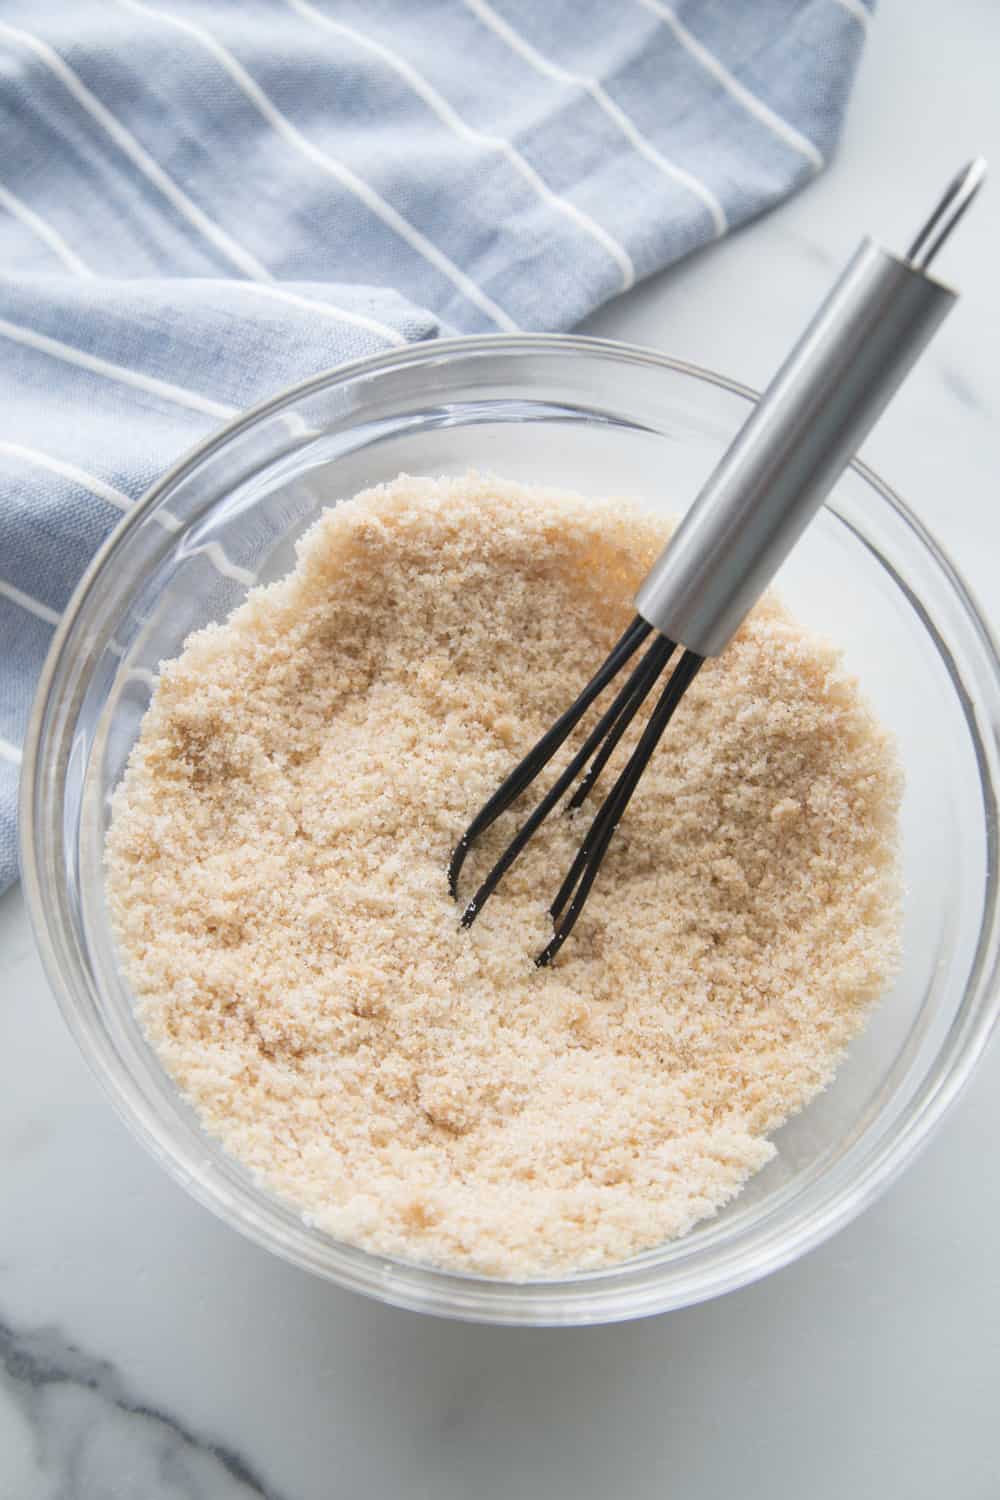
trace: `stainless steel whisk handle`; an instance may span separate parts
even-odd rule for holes
[[[957,175],[903,259],[866,238],[779,371],[644,581],[635,599],[638,613],[663,635],[702,656],[716,655],[725,647],[879,417],[907,373],[957,299],[957,294],[926,274],[926,269],[986,177],[984,161],[979,157]]]

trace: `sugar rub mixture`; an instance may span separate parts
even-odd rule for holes
[[[329,510],[302,541],[295,573],[249,597],[227,622],[194,634],[178,660],[166,665],[115,803],[107,847],[107,889],[121,951],[149,1039],[206,1128],[266,1184],[334,1236],[378,1252],[511,1279],[616,1262],[682,1233],[727,1202],[775,1152],[768,1135],[824,1086],[896,964],[899,927],[896,842],[900,780],[892,747],[832,649],[809,636],[770,598],[758,607],[728,650],[697,677],[641,783],[578,927],[553,968],[539,972],[530,960],[552,931],[545,910],[581,838],[587,813],[550,819],[471,931],[460,930],[444,877],[448,853],[473,812],[590,675],[630,616],[633,591],[669,529],[618,501],[599,502],[472,474],[440,480],[404,477]],[[513,831],[510,813],[466,868],[469,886]]]

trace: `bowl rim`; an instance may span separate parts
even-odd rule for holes
[[[567,1325],[622,1320],[691,1305],[753,1283],[820,1245],[885,1191],[927,1142],[971,1077],[1000,1018],[1000,953],[996,941],[1000,915],[997,800],[970,702],[961,694],[986,804],[987,874],[992,877],[965,992],[978,987],[985,1005],[963,1036],[961,1048],[905,1121],[864,1163],[860,1175],[791,1236],[767,1242],[753,1263],[727,1267],[694,1295],[669,1296],[666,1280],[605,1287],[590,1275],[516,1283],[395,1260],[322,1236],[368,1265],[366,1270],[318,1264],[292,1246],[282,1243],[274,1225],[252,1223],[191,1172],[157,1139],[105,1064],[84,1028],[69,976],[64,971],[51,936],[36,848],[39,775],[50,694],[67,644],[93,588],[117,548],[170,489],[243,432],[309,395],[369,374],[478,353],[591,355],[681,375],[754,403],[760,391],[702,366],[632,343],[573,334],[491,334],[422,341],[343,363],[286,387],[218,427],[185,452],[134,502],[97,550],[73,592],[50,643],[34,697],[25,739],[19,793],[19,839],[26,906],[45,972],[64,1019],[93,1075],[125,1124],[176,1181],[227,1225],[293,1264],[392,1305],[458,1319],[495,1324]],[[1000,647],[978,601],[951,558],[893,488],[857,457],[848,467],[877,492],[922,547],[957,601],[964,627],[971,630],[1000,698]],[[539,1317],[532,1306],[536,1298],[562,1302]],[[612,1273],[638,1265],[601,1268]]]

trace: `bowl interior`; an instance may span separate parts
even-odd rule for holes
[[[906,898],[904,968],[825,1094],[777,1133],[778,1156],[724,1212],[683,1239],[610,1270],[519,1287],[378,1260],[310,1229],[204,1135],[140,1034],[110,938],[100,866],[111,792],[121,776],[162,660],[176,656],[190,631],[229,612],[254,582],[270,582],[294,566],[294,543],[324,507],[397,473],[458,473],[471,466],[518,479],[625,496],[655,511],[681,513],[748,412],[745,392],[655,356],[579,340],[474,340],[374,360],[310,384],[231,429],[169,475],[116,534],[78,595],[51,657],[36,713],[26,854],[43,948],[70,1024],[120,1110],[152,1151],[208,1205],[276,1251],[344,1283],[406,1305],[497,1321],[587,1321],[684,1304],[751,1279],[805,1249],[853,1213],[903,1161],[984,1040],[993,1013],[984,998],[994,911],[995,658],[959,586],[885,488],[860,468],[849,472],[781,572],[777,587],[799,618],[837,643],[899,745],[906,775],[903,828]]]

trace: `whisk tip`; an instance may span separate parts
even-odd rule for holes
[[[453,899],[458,899],[458,881],[464,861],[470,845],[470,841],[467,835],[463,835],[453,850],[447,869],[447,880],[450,894]]]
[[[557,930],[549,942],[535,958],[534,963],[537,968],[549,967],[568,935],[568,930]]]

